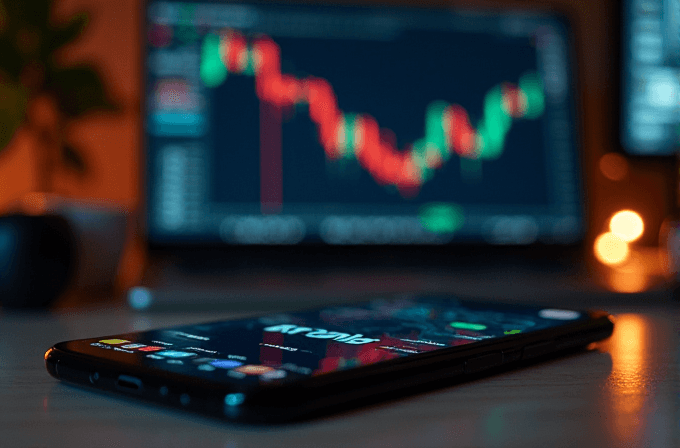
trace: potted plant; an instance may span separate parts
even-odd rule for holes
[[[88,13],[78,13],[62,21],[56,21],[54,15],[55,0],[0,0],[0,152],[9,151],[16,146],[13,141],[18,138],[30,138],[29,144],[35,152],[35,190],[41,193],[54,193],[55,175],[63,169],[79,176],[86,175],[88,165],[81,149],[69,139],[68,126],[73,122],[92,112],[115,112],[120,108],[112,98],[95,66],[89,63],[64,64],[64,57],[69,45],[83,33],[88,23]],[[26,306],[47,304],[61,293],[73,271],[77,239],[69,229],[73,223],[64,218],[63,204],[69,200],[61,200],[58,210],[45,206],[39,216],[18,212],[0,219],[0,294],[4,305]],[[57,278],[53,278],[56,271],[61,272]]]
[[[59,169],[67,169],[82,176],[86,172],[87,164],[82,152],[76,145],[69,141],[65,130],[70,123],[89,113],[100,111],[112,112],[118,110],[117,104],[111,99],[97,70],[92,64],[82,63],[67,65],[60,63],[66,47],[82,34],[88,24],[88,15],[84,13],[77,14],[60,23],[55,23],[53,16],[54,0],[0,0],[0,150],[6,149],[19,128],[23,127],[35,139],[37,155],[36,177],[38,184],[36,190],[44,192],[52,192],[55,172]]]

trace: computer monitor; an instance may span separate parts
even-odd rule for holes
[[[147,235],[152,245],[164,247],[259,245],[383,246],[481,244],[503,245],[570,244],[582,238],[584,224],[571,37],[568,22],[554,15],[513,11],[460,11],[446,8],[351,6],[316,4],[167,1],[148,0],[145,9],[145,92],[144,132]]]
[[[675,153],[680,146],[680,3],[676,0],[627,0],[622,3],[621,24],[621,61],[622,65],[620,138],[625,152],[636,155],[669,155]]]

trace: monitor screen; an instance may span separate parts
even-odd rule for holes
[[[555,16],[517,12],[487,13],[436,8],[343,6],[304,4],[148,1],[146,6],[144,143],[146,159],[147,230],[150,243],[173,246],[200,244],[233,245],[438,245],[468,242],[490,244],[572,243],[579,240],[584,228],[570,30],[566,22]]]
[[[628,0],[623,3],[622,16],[622,70],[621,139],[623,147],[628,153],[640,155],[669,155],[674,153],[680,145],[680,3],[676,0]]]

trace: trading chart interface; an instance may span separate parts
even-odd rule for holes
[[[569,34],[566,24],[551,16],[510,13],[499,15],[436,9],[345,7],[280,4],[149,2],[146,11],[146,93],[145,136],[147,172],[148,229],[152,243],[204,243],[284,245],[303,243],[338,245],[377,244],[443,244],[467,241],[496,244],[573,243],[582,233],[582,212]]]
[[[622,13],[622,98],[621,139],[624,149],[629,153],[641,155],[672,155],[680,146],[680,2],[676,0],[628,0],[623,3]]]

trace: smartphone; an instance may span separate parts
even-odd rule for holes
[[[612,319],[607,313],[510,304],[486,303],[439,296],[403,296],[390,298],[375,298],[366,302],[326,307],[307,311],[273,314],[238,320],[211,322],[164,329],[106,336],[58,343],[45,353],[46,368],[51,375],[63,381],[236,421],[253,422],[283,422],[303,419],[411,393],[433,386],[449,385],[498,370],[521,366],[537,359],[578,348],[608,337],[613,331]]]

